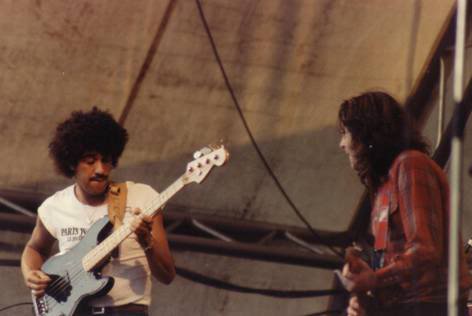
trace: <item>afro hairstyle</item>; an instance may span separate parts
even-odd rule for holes
[[[89,112],[75,111],[71,113],[70,117],[58,125],[54,135],[49,145],[49,153],[55,164],[57,171],[68,178],[72,178],[75,174],[75,170],[79,162],[86,154],[93,153],[98,153],[110,159],[113,167],[117,166],[120,157],[128,140],[128,133],[112,116],[109,112],[101,110],[94,106]]]

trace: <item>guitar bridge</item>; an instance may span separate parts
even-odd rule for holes
[[[35,314],[37,316],[41,316],[46,315],[49,311],[48,305],[44,297],[38,298],[32,294],[32,298]]]

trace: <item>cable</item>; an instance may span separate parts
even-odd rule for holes
[[[34,305],[30,302],[21,302],[23,303],[18,303],[4,307],[0,309],[0,312],[2,312],[15,307],[25,305]]]
[[[340,314],[344,312],[345,311],[339,310],[325,310],[327,311],[313,313],[311,314],[303,315],[306,316],[316,316],[327,315]]]
[[[328,289],[330,290],[309,290],[301,291],[293,290],[289,291],[285,290],[260,289],[237,285],[211,277],[206,276],[188,269],[176,266],[176,271],[179,276],[188,280],[216,288],[237,292],[259,294],[273,297],[284,298],[303,298],[324,296],[333,295],[341,295],[345,294],[345,290]],[[0,266],[13,266],[17,267],[20,266],[20,260],[16,259],[0,259]]]
[[[197,5],[200,16],[207,35],[209,40],[215,57],[225,82],[227,88],[244,126],[253,146],[271,177],[280,191],[295,213],[310,231],[315,238],[322,244],[328,247],[333,253],[344,259],[344,255],[333,247],[318,234],[311,225],[301,213],[290,198],[274,173],[268,163],[256,142],[242,111],[231,84],[229,80],[223,65],[207,22],[200,0],[195,0]]]
[[[228,290],[243,293],[249,293],[281,298],[304,298],[325,296],[334,295],[341,295],[347,293],[343,290],[337,290],[333,289],[325,290],[304,290],[306,291],[293,290],[289,291],[285,290],[264,289],[247,287],[238,285],[217,279],[203,275],[199,273],[180,267],[176,267],[177,274],[182,277],[191,281],[199,283],[216,288]]]

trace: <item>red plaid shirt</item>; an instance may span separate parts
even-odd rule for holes
[[[413,150],[409,150],[400,154],[395,160],[390,169],[388,179],[377,191],[374,198],[371,216],[371,228],[375,238],[375,247],[382,255],[379,264],[380,268],[375,272],[379,281],[378,287],[373,291],[383,304],[387,305],[417,302],[447,302],[448,229],[449,221],[449,192],[447,179],[442,169],[423,153]],[[469,277],[465,257],[461,252],[462,256],[460,262],[460,281],[461,297],[467,299],[469,284]]]

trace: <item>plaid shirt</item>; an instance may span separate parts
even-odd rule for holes
[[[446,177],[442,169],[423,153],[413,150],[408,150],[400,154],[393,163],[387,180],[376,192],[373,202],[373,207],[371,215],[371,227],[375,240],[375,249],[378,256],[376,273],[378,281],[378,286],[373,292],[383,305],[388,305],[418,302],[447,302],[448,229],[449,221],[449,191]],[[465,257],[461,251],[460,266],[460,281],[461,297],[466,300],[469,286],[469,277]]]

